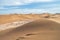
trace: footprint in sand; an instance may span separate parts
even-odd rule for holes
[[[21,40],[25,39],[25,37],[19,37],[15,40]]]
[[[31,36],[36,34],[29,33],[24,36]]]
[[[23,40],[27,37],[25,36],[32,36],[36,34],[28,33],[28,34],[24,34],[26,35],[22,37],[19,37],[15,40]]]

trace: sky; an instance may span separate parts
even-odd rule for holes
[[[0,14],[4,14],[17,13],[24,13],[22,14],[26,13],[24,14],[33,13],[42,13],[46,12],[53,13],[60,13],[60,0],[0,0]]]

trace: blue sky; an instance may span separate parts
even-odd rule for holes
[[[60,0],[0,0],[0,14],[4,14],[15,13],[41,13],[45,12],[56,13],[60,13]]]

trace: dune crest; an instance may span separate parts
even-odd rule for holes
[[[8,34],[2,35],[0,36],[0,40],[19,40],[21,39],[17,39],[20,37],[21,38],[25,38],[23,39],[20,40],[24,40],[60,40],[59,36],[60,38],[60,24],[56,22],[48,20],[42,19],[38,20],[37,20],[26,24],[22,26],[16,28],[10,32],[6,33]],[[31,36],[25,36],[27,35],[33,35]]]

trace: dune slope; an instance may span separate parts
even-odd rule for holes
[[[14,29],[13,31],[9,32],[6,34],[0,36],[0,40],[60,40],[60,24],[49,20],[41,19],[39,20],[37,20],[30,23],[24,25],[20,27]]]

